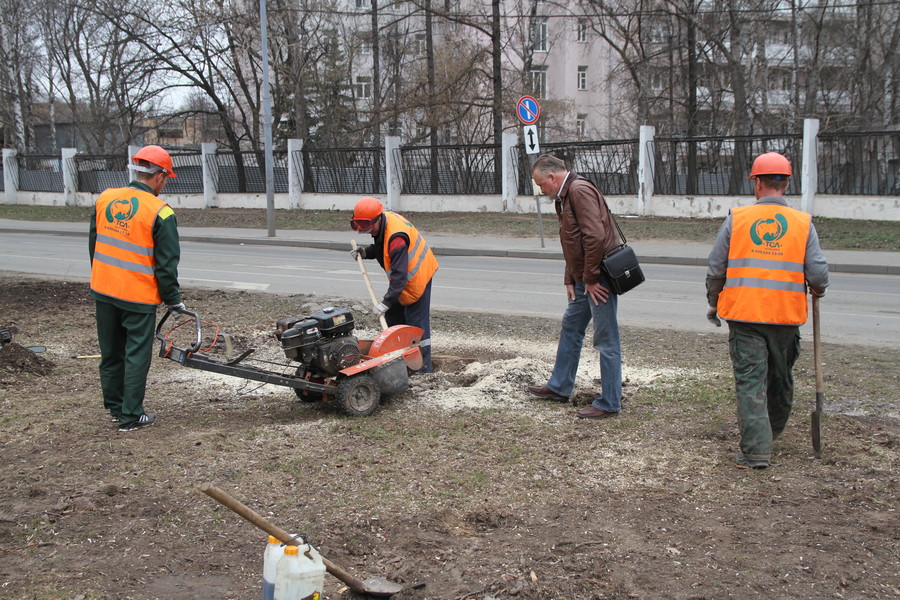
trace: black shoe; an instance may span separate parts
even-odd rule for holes
[[[130,423],[120,426],[118,430],[120,432],[130,432],[153,425],[156,420],[156,416],[153,414],[143,414],[139,419]]]

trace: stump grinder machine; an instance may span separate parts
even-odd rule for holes
[[[277,320],[274,333],[289,361],[280,372],[256,367],[243,362],[255,351],[251,349],[233,358],[226,353],[226,360],[214,360],[201,351],[202,321],[196,313],[184,309],[177,312],[192,318],[196,335],[193,344],[187,348],[177,347],[171,339],[173,330],[192,321],[186,319],[163,334],[163,329],[172,312],[166,312],[157,325],[156,337],[161,343],[159,355],[188,367],[291,388],[302,401],[314,402],[322,400],[332,402],[344,413],[351,416],[366,416],[374,413],[382,398],[405,392],[409,386],[409,373],[422,367],[421,343],[424,330],[413,326],[397,325],[387,328],[372,340],[358,339],[354,334],[354,317],[348,309],[327,307],[311,315],[285,317]],[[217,342],[223,337],[216,334]]]

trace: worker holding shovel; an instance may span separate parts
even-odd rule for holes
[[[355,248],[350,252],[355,261],[358,257],[377,260],[388,276],[389,286],[381,301],[375,305],[375,313],[379,316],[384,316],[388,326],[399,325],[409,325],[420,328],[424,331],[420,346],[423,358],[423,365],[419,372],[428,373],[432,371],[430,340],[430,306],[432,279],[438,268],[438,263],[432,251],[421,234],[407,219],[396,213],[384,210],[381,202],[371,197],[363,197],[356,203],[350,227],[356,231],[369,232],[375,243]]]
[[[799,326],[807,321],[807,285],[813,296],[822,297],[829,282],[828,265],[821,251],[816,230],[809,214],[790,208],[782,197],[792,175],[791,163],[781,154],[770,152],[758,156],[752,166],[749,178],[754,180],[755,205],[733,208],[720,229],[709,257],[706,282],[708,306],[706,319],[720,327],[719,316],[729,324],[729,347],[734,371],[741,441],[736,458],[737,466],[745,468],[765,468],[769,466],[774,441],[783,431],[790,415],[793,401],[793,366],[800,352]]]

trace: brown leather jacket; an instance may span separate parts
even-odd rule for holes
[[[559,221],[559,236],[566,265],[564,279],[566,285],[582,282],[592,285],[600,280],[601,262],[605,251],[620,243],[620,239],[602,195],[593,184],[572,171],[569,174],[555,203],[555,207]]]

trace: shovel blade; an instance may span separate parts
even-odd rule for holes
[[[403,586],[379,576],[374,576],[364,579],[362,583],[366,593],[372,596],[385,597],[391,596],[401,591]]]

